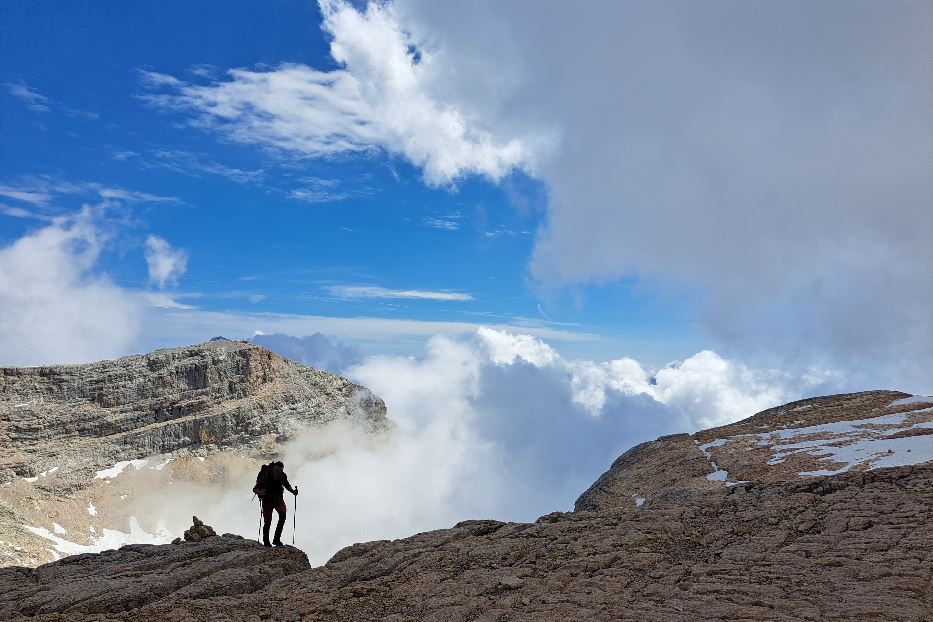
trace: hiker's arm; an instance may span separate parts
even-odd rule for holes
[[[293,488],[290,484],[286,476],[283,473],[283,486],[290,492],[294,495],[298,495],[297,487]]]
[[[265,489],[258,486],[257,486],[253,488],[253,492],[258,496],[261,497],[265,496]]]

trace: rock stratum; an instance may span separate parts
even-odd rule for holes
[[[339,551],[326,565],[311,569],[300,551],[287,546],[271,550],[229,534],[170,545],[133,545],[95,555],[80,555],[35,568],[0,568],[0,619],[127,621],[171,620],[316,621],[411,620],[429,621],[706,620],[890,620],[917,622],[933,620],[933,398],[879,391],[810,399],[765,411],[738,423],[693,434],[664,437],[629,450],[580,498],[574,512],[549,514],[530,524],[478,520],[397,540],[357,544]]]
[[[81,550],[70,542],[86,543],[119,540],[136,492],[173,478],[190,481],[250,478],[258,461],[277,455],[282,443],[298,432],[341,420],[353,421],[374,431],[388,428],[385,403],[367,389],[337,375],[309,368],[251,343],[218,338],[199,345],[158,350],[152,353],[81,365],[0,369],[0,565],[41,563],[55,558],[61,553],[48,545],[53,541],[65,552]],[[129,530],[140,529],[131,521]]]

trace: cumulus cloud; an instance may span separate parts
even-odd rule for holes
[[[141,329],[144,305],[135,295],[120,288],[95,269],[108,234],[96,223],[92,208],[86,208],[72,217],[54,219],[50,225],[22,237],[0,250],[0,338],[1,365],[34,365],[98,360],[126,354]]]
[[[933,80],[929,72],[933,43],[922,25],[933,19],[929,2],[841,4],[796,2],[759,6],[746,3],[591,3],[568,12],[563,5],[485,2],[465,4],[397,0],[391,13],[415,39],[429,39],[438,68],[426,87],[497,133],[505,128],[520,135],[551,128],[561,139],[559,147],[539,156],[537,174],[548,186],[550,207],[529,267],[543,291],[631,276],[699,293],[701,323],[728,352],[781,354],[776,364],[846,366],[855,385],[927,387],[933,363],[933,191],[933,140]],[[359,40],[361,36],[336,29],[333,36]],[[555,45],[555,32],[574,45]],[[351,58],[346,71],[357,74]]]
[[[334,36],[331,52],[335,60],[353,70],[319,71],[303,65],[285,64],[273,70],[232,69],[226,78],[204,85],[190,84],[160,73],[141,71],[143,83],[152,91],[142,97],[157,106],[195,114],[195,124],[221,131],[235,140],[313,157],[381,149],[404,156],[423,169],[426,182],[444,185],[463,175],[477,173],[498,181],[516,167],[533,167],[532,156],[548,142],[540,137],[488,132],[478,120],[467,115],[452,102],[440,100],[428,87],[435,74],[446,69],[436,63],[430,51],[400,26],[391,5],[373,3],[360,13],[344,2],[322,1],[323,28]]]
[[[185,273],[187,268],[188,254],[183,250],[174,248],[163,238],[153,235],[149,235],[146,241],[146,251],[145,255],[148,268],[150,281],[161,288],[167,284],[177,282],[178,278]]]

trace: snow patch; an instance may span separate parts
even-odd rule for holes
[[[129,521],[129,533],[110,529],[103,529],[101,535],[93,538],[91,544],[85,545],[75,543],[67,540],[44,528],[26,525],[22,526],[33,534],[51,541],[56,552],[66,555],[75,555],[85,553],[98,553],[105,550],[114,549],[127,544],[163,544],[171,541],[171,535],[161,526],[154,535],[143,530],[135,516],[130,516]]]
[[[87,509],[88,514],[92,516],[96,516],[97,512],[96,508],[92,502],[89,502]]]
[[[933,428],[932,407],[863,419],[840,421],[797,428],[788,428],[717,440],[699,447],[709,460],[707,449],[739,438],[751,440],[757,447],[768,447],[772,453],[766,464],[773,466],[785,462],[788,457],[795,454],[807,454],[826,464],[828,468],[799,472],[803,476],[833,475],[846,472],[859,464],[871,469],[918,464],[933,460],[933,437],[927,434],[891,438],[898,433]],[[931,400],[923,395],[892,402],[896,404],[920,403]],[[712,473],[707,479],[719,479],[718,473]]]
[[[890,403],[889,407],[899,406],[917,403],[933,403],[933,396],[914,395],[909,397],[896,400]]]
[[[721,439],[717,439],[708,443],[699,446],[700,451],[708,457],[709,456],[708,451],[710,448],[722,446],[729,442],[730,439],[726,438]]]
[[[53,522],[53,529],[55,533],[60,534],[67,534],[67,530],[60,525],[56,523]]]
[[[710,481],[720,481],[725,482],[729,472],[719,469],[715,471],[707,475],[706,479]]]
[[[127,467],[132,465],[137,471],[145,467],[148,463],[147,459],[122,461],[109,468],[97,472],[95,476],[96,479],[107,479],[116,477],[122,473]]]
[[[636,494],[633,494],[632,496],[634,503],[636,507],[641,507],[645,502],[645,498],[642,497]]]
[[[166,465],[167,465],[174,460],[172,458],[168,458],[163,462],[157,465],[155,465],[148,468],[152,469],[162,471]]]

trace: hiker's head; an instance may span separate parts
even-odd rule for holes
[[[284,464],[280,461],[276,461],[272,463],[273,473],[279,476],[284,470]]]

